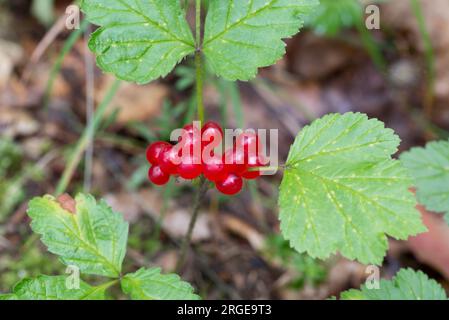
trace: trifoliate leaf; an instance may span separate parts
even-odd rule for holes
[[[290,150],[279,198],[281,228],[283,235],[297,251],[307,253],[313,257],[325,258],[338,251],[345,257],[365,263],[381,264],[387,249],[387,235],[401,240],[426,230],[415,207],[415,199],[408,189],[411,184],[411,180],[399,161],[391,159],[391,155],[397,151],[399,139],[392,130],[385,128],[383,123],[375,119],[368,119],[366,115],[358,113],[328,115],[314,122],[301,131]]]
[[[154,0],[150,1],[140,0],[84,0],[81,7],[90,22],[101,26],[92,36],[88,46],[97,56],[97,63],[103,71],[112,73],[117,77],[124,80],[143,84],[168,74],[181,59],[195,51],[194,38],[180,6],[180,0]]]
[[[431,279],[421,271],[416,272],[411,269],[401,269],[395,277],[391,281],[383,280],[380,281],[378,290],[374,288],[370,289],[364,284],[359,291],[354,289],[341,293],[341,299],[346,300],[446,300],[447,298],[445,291],[435,280]]]
[[[409,151],[401,155],[401,159],[405,166],[410,172],[414,179],[414,185],[417,189],[417,197],[419,202],[425,206],[428,210],[441,213],[445,213],[445,218],[449,223],[449,141],[430,142],[425,148],[414,148]]]
[[[13,294],[9,294],[2,297],[0,295],[0,299],[11,300],[105,300],[105,286],[93,287],[80,280],[79,284],[79,288],[71,288],[67,283],[67,276],[46,276],[42,275],[35,278],[26,278],[19,282],[13,289]]]
[[[363,13],[361,3],[357,0],[320,0],[320,6],[310,15],[306,19],[306,24],[314,29],[316,33],[331,36],[338,34],[343,28],[351,27],[362,21],[363,17]]]
[[[281,40],[295,35],[303,24],[305,14],[309,13],[319,2],[315,0],[210,0],[208,13],[206,19],[203,49],[209,63],[216,74],[230,80],[249,80],[255,76],[258,68],[272,65],[285,54],[285,43]]]
[[[175,274],[169,274],[165,275],[161,274],[159,268],[147,269],[143,268],[134,273],[125,275],[122,281],[122,291],[130,295],[133,300],[197,300],[201,298],[192,292],[195,291],[190,284],[181,280],[179,276]]]
[[[49,251],[60,256],[63,264],[77,266],[82,273],[99,275],[111,277],[118,277],[121,272],[122,262],[125,255],[128,232],[128,225],[120,214],[114,212],[103,200],[97,203],[93,197],[89,195],[80,194],[75,198],[76,207],[73,213],[64,208],[52,196],[39,197],[30,201],[28,213],[32,220],[31,226],[33,231],[41,235],[42,242],[47,246]]]

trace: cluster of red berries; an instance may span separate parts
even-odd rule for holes
[[[245,132],[239,135],[232,147],[221,155],[216,153],[216,148],[222,144],[223,138],[223,131],[219,124],[209,121],[200,129],[192,124],[186,125],[183,129],[177,144],[173,145],[163,141],[156,142],[150,145],[146,153],[147,159],[151,165],[148,176],[151,182],[157,185],[163,185],[167,183],[172,175],[181,177],[188,180],[192,180],[203,174],[205,178],[214,183],[217,189],[225,195],[234,195],[241,191],[243,184],[243,179],[257,179],[262,174],[256,169],[265,166],[265,160],[260,154],[260,144],[258,136],[254,133]]]

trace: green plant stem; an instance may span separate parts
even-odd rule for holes
[[[427,89],[425,95],[424,108],[425,106],[425,113],[429,118],[432,114],[433,105],[434,101],[435,81],[435,57],[433,48],[430,36],[426,26],[425,18],[422,12],[422,8],[421,3],[417,0],[410,0],[412,9],[417,20],[419,29],[424,45],[426,63],[427,73]]]
[[[275,171],[286,168],[282,165],[279,166],[261,167],[253,167],[248,169],[248,171],[252,172],[253,171]]]
[[[199,122],[204,123],[204,112],[203,89],[203,69],[201,35],[201,0],[196,0],[196,48],[195,57],[196,79],[196,97],[198,116]],[[203,176],[200,179],[200,184],[197,190],[193,206],[192,214],[187,233],[182,242],[180,252],[180,256],[175,269],[179,271],[183,264],[188,250],[190,246],[191,239],[198,216],[200,205],[204,196],[207,191],[207,183]]]
[[[112,286],[116,285],[120,280],[118,279],[117,279],[107,282],[95,287],[94,290],[97,291],[102,291],[106,290]],[[92,293],[89,294],[92,295]]]
[[[196,93],[197,105],[198,119],[202,124],[204,121],[204,112],[203,91],[203,78],[202,59],[201,52],[197,51],[195,54],[196,76]]]
[[[187,233],[182,242],[180,252],[180,256],[176,266],[176,271],[179,272],[184,263],[188,249],[189,249],[192,236],[193,232],[198,216],[201,203],[208,189],[208,184],[205,178],[201,176],[200,181],[200,185],[197,190],[194,201],[193,206],[191,219],[189,224]]]
[[[196,79],[196,94],[197,104],[198,120],[203,123],[204,121],[204,112],[203,89],[203,79],[204,75],[203,66],[202,56],[201,31],[201,0],[196,0],[196,48],[195,57]]]
[[[91,124],[93,119],[94,107],[94,96],[95,92],[94,83],[94,71],[95,63],[94,59],[89,50],[88,45],[86,40],[84,57],[85,61],[86,85],[86,95],[85,99],[86,107],[86,123],[89,129],[87,133],[87,141],[88,139],[85,155],[84,188],[84,192],[90,192],[91,188],[92,180],[93,160],[94,154],[94,128]],[[89,25],[85,31],[87,40],[91,32]]]
[[[72,177],[74,172],[78,165],[81,160],[83,154],[87,147],[89,142],[89,138],[96,132],[105,113],[109,104],[117,91],[120,85],[120,81],[116,80],[109,89],[105,96],[103,100],[98,107],[93,116],[92,122],[85,129],[81,138],[78,142],[76,146],[75,150],[71,157],[69,164],[67,165],[59,182],[56,189],[55,194],[57,196],[64,193]]]
[[[196,0],[196,23],[195,27],[196,35],[196,45],[197,49],[201,48],[201,0]]]

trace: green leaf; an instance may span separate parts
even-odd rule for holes
[[[361,290],[356,290],[352,289],[341,294],[341,299],[346,300],[446,300],[447,298],[445,291],[435,280],[431,279],[421,271],[416,272],[411,269],[401,269],[393,279],[389,281],[385,280],[381,280],[379,284],[379,289],[368,289],[366,285],[362,285]]]
[[[362,22],[363,16],[363,12],[361,4],[358,0],[320,0],[320,5],[314,13],[307,17],[306,24],[310,26],[319,34],[324,34],[328,36],[334,36],[343,30],[342,29],[351,27]]]
[[[88,46],[97,56],[97,63],[103,71],[113,73],[117,78],[142,84],[147,83],[162,76],[166,76],[184,57],[196,51],[193,35],[181,9],[179,0],[135,0],[131,1],[123,0],[84,0],[81,7],[90,22],[101,26],[92,36]]]
[[[258,68],[272,65],[285,54],[285,44],[281,39],[293,36],[302,27],[305,15],[318,4],[318,0],[210,0],[208,13],[206,19],[203,49],[209,63],[216,74],[230,80],[249,80],[255,76]]]
[[[415,207],[416,203],[412,193],[407,190],[411,184],[411,180],[399,161],[391,159],[391,155],[397,151],[399,139],[391,129],[386,129],[383,123],[375,119],[368,119],[366,115],[358,113],[330,114],[314,122],[301,131],[290,150],[279,198],[281,229],[284,236],[296,250],[323,259],[338,251],[345,257],[365,263],[381,264],[387,249],[387,235],[399,239],[405,239],[426,230]]]
[[[414,185],[417,189],[417,195],[418,201],[431,211],[445,213],[445,218],[449,223],[449,141],[430,142],[425,148],[414,148],[409,151],[401,155],[401,159],[405,166],[410,172],[414,179]]]
[[[181,280],[179,276],[175,274],[162,275],[160,272],[160,268],[146,269],[143,268],[134,273],[125,275],[122,281],[122,289],[125,293],[130,295],[133,300],[197,300],[201,298],[192,292],[195,291],[190,284]]]
[[[102,200],[97,204],[94,198],[89,195],[80,194],[75,198],[76,204],[76,213],[65,210],[53,197],[49,196],[35,198],[29,202],[28,214],[32,220],[31,226],[33,231],[41,235],[42,242],[47,246],[49,251],[60,256],[64,264],[77,266],[82,273],[113,277],[118,277],[121,272],[122,261],[125,255],[128,232],[128,225],[120,214],[115,212]]]
[[[13,294],[6,295],[2,298],[0,295],[0,300],[4,299],[7,300],[105,300],[105,292],[106,286],[92,287],[81,280],[80,283],[79,288],[69,289],[66,283],[67,277],[65,276],[46,276],[42,275],[35,278],[26,278],[19,282],[13,289]]]

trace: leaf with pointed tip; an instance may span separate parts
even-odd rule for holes
[[[255,76],[258,68],[269,66],[275,63],[285,54],[285,44],[281,39],[290,37],[297,33],[302,26],[305,16],[318,4],[318,0],[250,0],[244,1],[238,0],[210,0],[208,13],[206,18],[203,50],[209,63],[216,74],[230,80],[249,80]]]
[[[93,33],[88,46],[97,56],[97,63],[103,71],[112,73],[120,79],[144,84],[166,75],[185,57],[195,51],[195,42],[189,26],[186,20],[179,0],[136,0],[132,1],[122,0],[83,0],[81,7],[82,11],[87,15],[87,19],[92,23],[101,26],[97,31]]]
[[[175,274],[168,274],[164,275],[160,273],[160,268],[146,269],[143,268],[134,273],[125,275],[122,281],[122,289],[125,293],[130,295],[133,300],[197,300],[201,298],[198,295],[194,294],[192,286],[188,283],[181,280],[179,276]]]
[[[426,230],[415,207],[415,199],[408,189],[411,184],[411,180],[399,161],[391,159],[391,155],[397,151],[399,139],[392,130],[385,128],[383,123],[359,113],[347,113],[343,115],[337,114],[330,114],[314,122],[301,131],[290,150],[283,180],[281,184],[279,198],[281,229],[283,235],[298,252],[306,252],[313,257],[325,258],[338,251],[345,257],[365,263],[381,264],[387,249],[387,235],[402,240]]]
[[[427,275],[420,271],[414,271],[411,269],[401,269],[395,277],[391,280],[381,280],[378,289],[370,289],[364,284],[359,291],[354,289],[343,292],[341,295],[341,300],[447,300],[446,294],[443,288],[433,279],[429,279]]]
[[[20,281],[14,288],[12,294],[6,295],[3,297],[8,300],[105,300],[105,286],[93,287],[80,280],[80,288],[69,289],[66,282],[68,277],[64,276],[48,276],[42,275],[35,278],[27,278]]]
[[[113,277],[119,277],[126,250],[128,231],[128,225],[120,214],[115,212],[103,201],[97,203],[91,195],[78,194],[75,199],[77,212],[73,213],[63,208],[53,197],[49,196],[35,198],[29,202],[28,214],[32,220],[31,226],[33,231],[41,235],[42,242],[47,246],[49,251],[59,256],[64,264],[77,266],[82,273]]]
[[[414,185],[417,189],[416,193],[419,203],[425,206],[427,210],[445,214],[445,219],[449,224],[449,141],[430,142],[425,148],[414,148],[407,152],[401,154],[401,160],[409,170],[414,179]]]

